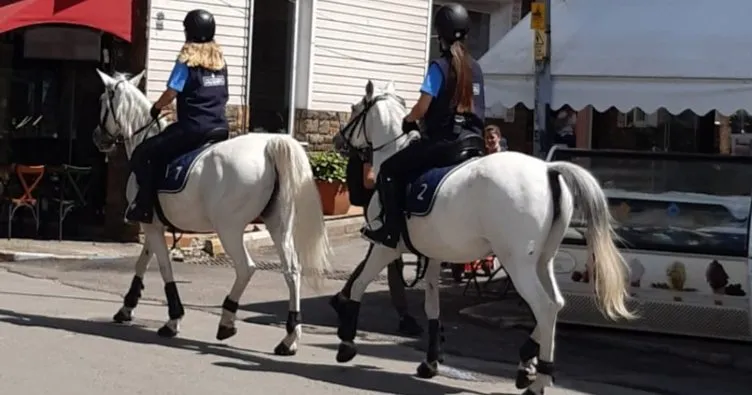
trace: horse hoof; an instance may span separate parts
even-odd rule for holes
[[[524,395],[544,395],[544,389],[543,391],[542,389],[540,393],[536,393],[529,389],[527,389],[521,394]]]
[[[423,360],[417,369],[417,373],[418,377],[425,379],[430,379],[438,375],[438,368],[439,364],[438,361],[433,362],[429,363]]]
[[[529,387],[533,383],[535,379],[535,375],[530,375],[527,371],[518,370],[517,375],[515,382],[516,389],[525,389]],[[532,393],[530,394],[526,393],[522,395],[537,395]]]
[[[165,338],[173,338],[177,335],[177,331],[174,330],[166,325],[163,325],[157,332],[158,336]]]
[[[351,343],[340,343],[338,349],[336,357],[336,361],[339,363],[345,363],[351,361],[357,354],[357,349],[355,345]]]
[[[123,310],[119,310],[113,317],[113,321],[116,323],[123,323],[132,321],[132,315],[129,313],[124,312]]]
[[[232,327],[224,326],[220,325],[217,330],[216,339],[220,341],[225,340],[236,335],[237,331],[236,327]]]
[[[284,342],[280,342],[275,348],[274,351],[275,355],[282,356],[292,356],[296,355],[297,349],[293,349],[287,346]]]

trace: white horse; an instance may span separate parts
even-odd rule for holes
[[[406,222],[411,243],[419,252],[429,258],[425,276],[425,311],[429,320],[429,340],[427,356],[418,369],[418,374],[425,378],[436,376],[441,359],[438,281],[442,262],[466,262],[495,254],[503,264],[521,297],[529,304],[537,323],[528,341],[521,349],[517,385],[529,395],[542,393],[553,381],[555,322],[564,302],[554,277],[553,260],[572,217],[575,203],[581,208],[588,223],[587,242],[595,253],[597,301],[604,315],[611,319],[635,317],[626,306],[628,268],[613,241],[614,236],[606,198],[596,179],[585,168],[566,162],[548,163],[532,156],[514,152],[504,152],[486,156],[461,165],[446,176],[434,196],[422,196],[434,202],[426,215],[410,217]],[[369,80],[363,100],[354,105],[350,122],[341,133],[341,137],[355,150],[373,149],[373,165],[376,172],[387,158],[408,145],[415,135],[402,133],[401,122],[407,111],[390,81],[381,91],[374,92],[373,85]],[[367,256],[365,265],[355,277],[351,287],[332,300],[340,320],[338,335],[341,341],[337,355],[338,362],[347,362],[358,354],[354,341],[361,298],[367,287],[389,262],[394,261],[406,249],[404,239],[397,250],[376,244]],[[371,222],[380,212],[379,198],[375,195],[368,208],[368,217]],[[417,198],[427,189],[423,183]]]
[[[295,355],[302,332],[300,317],[300,286],[301,272],[315,280],[330,270],[331,250],[324,224],[320,201],[306,153],[298,141],[286,135],[248,134],[211,146],[198,156],[188,172],[184,188],[178,193],[159,193],[158,199],[166,218],[178,228],[195,232],[216,231],[225,250],[234,261],[236,278],[222,306],[222,312],[216,337],[221,341],[236,334],[235,321],[239,301],[256,268],[243,241],[245,227],[258,216],[262,218],[276,246],[284,269],[284,277],[290,292],[287,334],[274,351],[280,355]],[[121,74],[112,77],[98,70],[105,87],[101,100],[100,124],[93,134],[94,143],[101,152],[111,152],[122,139],[128,155],[146,138],[164,130],[165,122],[151,120],[149,113],[151,103],[137,87],[144,72],[129,79]],[[157,256],[160,272],[165,284],[169,318],[157,334],[166,337],[175,337],[184,311],[176,286],[164,234],[166,227],[155,217],[154,224],[141,224],[146,239],[141,253],[135,265],[135,275],[122,307],[113,318],[118,322],[131,321],[143,288],[143,277],[153,254]],[[130,203],[138,190],[135,178],[131,174],[126,193]],[[320,285],[318,281],[313,281],[312,286]]]

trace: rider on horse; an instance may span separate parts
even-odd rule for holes
[[[382,205],[382,214],[379,221],[372,221],[363,231],[364,236],[374,242],[393,248],[398,246],[404,215],[402,211],[407,180],[433,167],[447,166],[459,163],[470,157],[482,155],[483,149],[482,133],[485,107],[483,74],[481,68],[468,52],[464,41],[469,30],[470,20],[466,9],[457,3],[443,5],[435,15],[434,25],[438,34],[441,56],[431,62],[421,88],[420,98],[411,111],[403,120],[402,128],[404,133],[419,129],[417,121],[421,119],[424,127],[421,139],[416,141],[387,159],[380,167],[377,186]]]
[[[170,124],[163,132],[149,137],[135,148],[131,158],[131,166],[139,185],[139,190],[135,201],[126,214],[126,219],[136,222],[151,223],[153,215],[153,206],[155,197],[153,174],[163,174],[166,165],[179,156],[200,147],[210,141],[220,141],[228,139],[228,124],[225,113],[226,104],[228,100],[227,69],[221,48],[214,40],[215,30],[215,22],[212,14],[204,10],[197,9],[187,13],[183,22],[186,41],[180,52],[168,81],[166,89],[152,107],[150,113],[153,119],[158,119],[162,109],[177,99],[177,122]]]

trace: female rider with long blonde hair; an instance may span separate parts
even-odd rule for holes
[[[131,158],[131,165],[139,185],[139,192],[135,201],[126,214],[128,220],[136,222],[151,223],[153,215],[153,202],[156,197],[153,174],[162,174],[166,165],[179,156],[197,148],[209,141],[219,141],[228,139],[228,124],[225,113],[228,96],[227,68],[221,48],[214,40],[216,27],[213,15],[205,10],[196,9],[187,13],[183,22],[186,40],[178,56],[165,90],[153,106],[150,113],[153,119],[157,119],[162,109],[177,100],[177,122],[170,125],[162,132],[147,139],[136,147]]]

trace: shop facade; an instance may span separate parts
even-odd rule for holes
[[[143,69],[146,40],[145,32],[146,0],[84,0],[75,2],[58,0],[17,0],[3,3],[0,9],[0,80],[0,162],[4,179],[13,179],[16,165],[45,166],[45,175],[34,190],[42,195],[55,188],[52,184],[68,176],[56,172],[66,165],[89,170],[80,180],[81,204],[87,207],[86,221],[76,228],[86,228],[85,237],[114,236],[123,233],[122,218],[114,215],[122,201],[124,177],[118,173],[124,166],[124,155],[120,153],[109,161],[91,144],[91,134],[98,124],[99,103],[102,87],[95,69],[107,71],[132,71]],[[45,228],[45,213],[54,209],[61,197],[47,196],[40,205],[41,233]],[[15,197],[9,185],[4,184],[5,201]],[[108,193],[117,188],[118,194]]]

